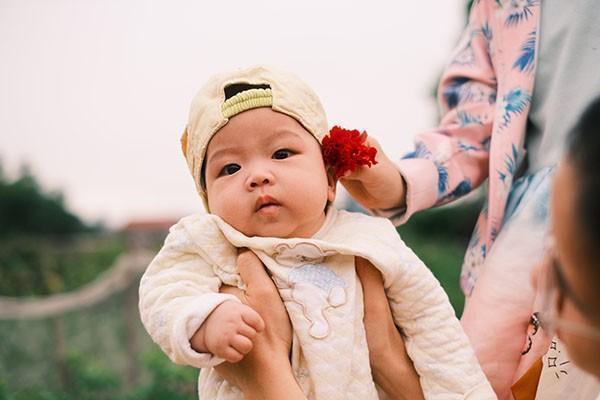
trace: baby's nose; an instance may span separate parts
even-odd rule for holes
[[[266,178],[257,178],[250,183],[251,187],[257,187],[261,185],[267,184],[270,182],[268,178],[264,177]]]
[[[266,185],[272,184],[274,182],[274,178],[272,174],[267,171],[255,171],[248,177],[247,186],[250,189],[252,189]]]

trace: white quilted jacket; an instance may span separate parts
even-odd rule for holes
[[[226,300],[238,300],[232,296],[217,293],[221,284],[243,287],[236,269],[236,247],[246,247],[255,252],[272,274],[290,316],[294,330],[292,354],[292,365],[298,381],[309,399],[380,399],[371,375],[364,329],[362,291],[354,266],[354,256],[366,258],[381,271],[395,322],[407,334],[406,347],[420,378],[427,399],[495,399],[494,394],[481,369],[443,289],[429,270],[402,241],[389,220],[329,208],[324,227],[311,239],[283,239],[245,236],[212,214],[196,214],[184,218],[172,227],[163,247],[145,272],[140,285],[140,310],[143,324],[153,339],[174,362],[201,368],[199,394],[201,399],[243,399],[240,391],[222,379],[211,367],[223,361],[212,355],[199,353],[191,349],[189,340],[213,309]]]

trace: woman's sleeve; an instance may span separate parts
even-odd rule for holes
[[[438,100],[441,110],[442,118],[438,127],[418,134],[415,139],[415,150],[405,155],[397,164],[398,169],[407,184],[406,207],[386,210],[372,210],[375,214],[389,218],[397,225],[405,222],[415,212],[448,202],[463,196],[479,186],[488,176],[489,149],[496,99],[496,80],[494,68],[492,64],[490,47],[492,32],[487,21],[488,9],[491,2],[482,0],[474,2],[469,18],[469,22],[442,76],[438,90]]]
[[[221,282],[210,266],[197,250],[184,225],[181,222],[172,227],[163,247],[148,267],[141,280],[139,291],[139,308],[143,324],[155,343],[159,345],[165,354],[175,363],[202,368],[215,365],[224,361],[208,353],[199,353],[191,348],[190,339],[208,316],[218,305],[227,300],[239,301],[235,296],[218,293]]]

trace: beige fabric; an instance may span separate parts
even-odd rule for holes
[[[225,101],[225,88],[230,85],[238,83],[244,83],[257,85],[266,84],[270,86],[272,98],[272,109],[290,116],[298,121],[320,142],[328,131],[327,120],[325,112],[316,93],[295,75],[265,66],[256,66],[219,74],[212,77],[199,91],[192,102],[189,115],[188,123],[181,139],[183,151],[198,191],[207,207],[205,194],[200,185],[201,169],[209,141],[216,132],[230,120],[223,113],[222,106]]]
[[[600,381],[594,376],[580,369],[571,361],[566,348],[560,340],[555,337],[551,343],[550,348],[542,358],[542,368],[535,400],[560,400],[564,399],[591,400],[595,399],[600,396]]]
[[[229,297],[218,293],[220,284],[241,286],[235,264],[237,247],[248,247],[257,254],[271,272],[289,313],[294,329],[292,367],[308,399],[378,399],[371,375],[362,317],[363,313],[362,290],[354,270],[354,257],[358,256],[370,260],[382,273],[387,294],[396,324],[402,327],[408,338],[405,343],[419,376],[427,399],[494,399],[495,395],[482,372],[466,337],[440,284],[411,250],[405,246],[388,220],[342,211],[330,208],[323,228],[311,239],[248,238],[212,214],[197,214],[184,218],[172,228],[164,246],[146,271],[140,286],[140,309],[143,323],[153,339],[173,361],[201,368],[199,393],[201,399],[242,399],[241,393],[218,376],[211,367],[222,361],[209,354],[198,354],[190,348],[189,339],[215,307]]]

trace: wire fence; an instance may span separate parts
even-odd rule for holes
[[[197,372],[188,368],[182,370],[170,363],[151,341],[140,322],[138,310],[138,280],[154,254],[146,250],[136,250],[121,255],[112,266],[94,280],[76,290],[40,298],[0,297],[0,399],[95,399],[196,398],[194,386]],[[165,393],[157,396],[157,390]]]

